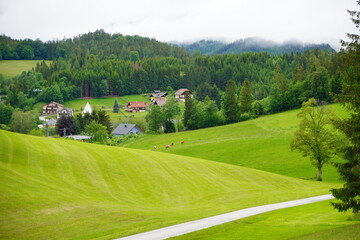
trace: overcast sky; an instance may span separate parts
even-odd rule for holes
[[[346,39],[345,33],[356,31],[346,10],[359,10],[355,0],[125,0],[0,0],[0,32],[13,38],[20,39],[29,38],[34,39],[38,38],[44,41],[55,39],[70,38],[74,36],[101,28],[110,33],[121,33],[125,35],[137,35],[154,38],[160,41],[188,41],[204,39],[218,39],[230,41],[248,37],[260,37],[280,42],[285,40],[296,39],[303,42],[320,43],[330,43],[334,48],[339,49],[339,39]]]

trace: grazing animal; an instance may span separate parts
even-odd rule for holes
[[[186,141],[181,141],[181,144],[184,144],[185,142]]]
[[[171,146],[174,146],[174,143],[171,143]]]
[[[153,147],[155,151],[157,148],[157,146],[156,146]]]
[[[171,147],[170,145],[166,145],[165,148],[167,149]]]

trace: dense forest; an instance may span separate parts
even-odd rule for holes
[[[229,54],[209,56],[202,55],[192,56],[183,49],[138,36],[123,36],[119,34],[108,34],[101,30],[71,39],[66,39],[61,41],[44,43],[44,55],[35,55],[41,58],[55,60],[49,65],[43,61],[37,64],[36,68],[11,79],[1,79],[0,84],[0,95],[7,95],[5,102],[16,108],[30,109],[34,103],[55,101],[61,102],[80,97],[101,97],[111,95],[124,95],[151,92],[155,89],[168,90],[186,88],[199,93],[209,91],[209,86],[222,92],[226,90],[227,81],[231,80],[236,84],[238,96],[245,80],[249,81],[249,87],[254,103],[265,113],[276,112],[299,107],[303,101],[313,97],[322,101],[331,102],[333,94],[341,92],[341,83],[343,76],[342,53],[317,49],[302,52],[274,55],[264,52],[257,53]],[[16,41],[3,37],[2,46],[11,49],[11,44],[15,44],[15,50],[27,42],[37,43],[30,40]],[[197,94],[198,99],[203,101],[204,97],[198,97],[202,94]],[[219,107],[219,99],[211,99],[217,102]],[[17,49],[13,54],[18,54]]]

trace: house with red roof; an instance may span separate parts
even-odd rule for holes
[[[130,102],[127,104],[127,108],[126,111],[131,112],[143,112],[147,110],[148,104],[148,103],[140,101],[136,101],[134,102]]]

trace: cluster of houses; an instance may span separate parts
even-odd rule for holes
[[[45,127],[55,127],[58,118],[65,116],[69,117],[73,116],[74,112],[72,108],[67,108],[63,105],[56,102],[52,102],[47,104],[42,107],[43,110],[41,119],[46,121],[46,123],[42,125],[39,125],[40,128]],[[134,124],[119,124],[112,132],[113,136],[118,136],[143,133],[143,130]],[[149,97],[150,102],[155,105],[162,106],[166,103],[166,98],[169,94],[156,89]],[[125,111],[132,112],[142,112],[146,111],[150,104],[142,101],[135,101],[133,102],[128,102]],[[185,98],[186,94],[190,94],[191,97],[193,97],[191,91],[187,89],[180,89],[175,92],[175,98],[179,101],[185,102]],[[82,113],[83,115],[86,113],[92,114],[92,109],[88,101]],[[90,136],[71,136],[77,140],[85,140]],[[50,115],[56,115],[56,119],[52,118],[45,120],[45,116],[49,116]]]
[[[43,109],[42,113],[43,117],[40,119],[45,120],[45,116],[52,115],[56,115],[56,119],[52,118],[48,119],[45,124],[41,125],[38,126],[41,128],[46,126],[55,126],[56,124],[57,119],[58,119],[63,116],[69,117],[73,116],[74,112],[72,108],[65,108],[62,104],[55,102],[51,102],[51,103],[44,105],[43,105],[42,109]],[[88,113],[91,114],[92,110],[90,104],[87,102],[83,111],[82,114]]]
[[[154,90],[154,94],[153,92],[149,97],[149,101],[150,100],[152,104],[157,105],[161,107],[165,104],[166,104],[166,98],[169,94],[165,92],[161,92],[160,90]],[[149,104],[145,102],[141,101],[136,101],[134,102],[130,102],[127,104],[127,108],[125,110],[129,112],[144,112],[148,108]],[[183,88],[185,89],[179,89],[179,90],[175,92],[175,99],[182,102],[185,102],[185,98],[186,94],[189,94],[191,98],[192,97],[193,97],[192,93],[190,90]]]

